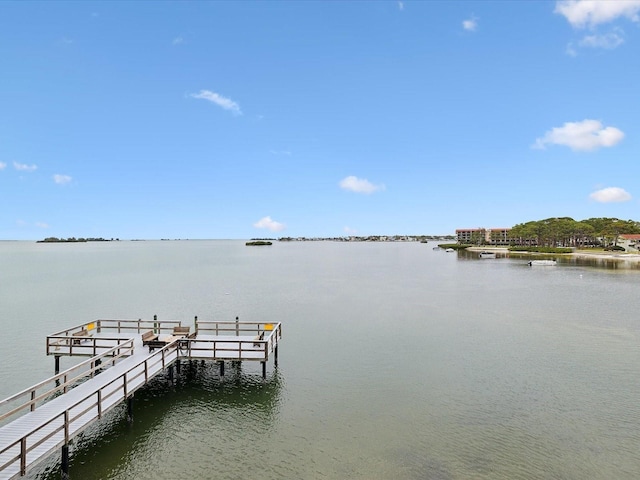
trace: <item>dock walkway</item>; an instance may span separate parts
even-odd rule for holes
[[[56,375],[0,402],[0,479],[9,479],[25,475],[29,468],[62,447],[62,470],[68,469],[68,446],[72,438],[126,399],[130,410],[133,393],[180,359],[197,359],[219,361],[224,375],[224,361],[260,361],[263,366],[263,378],[268,357],[273,351],[277,362],[277,348],[281,335],[281,324],[273,324],[238,322],[196,322],[196,332],[185,336],[173,336],[171,329],[180,322],[158,322],[155,317],[153,322],[146,321],[100,320],[72,328],[47,337],[47,354],[56,356]],[[60,356],[87,356],[87,360],[61,373],[58,370]],[[156,349],[143,345],[141,332],[148,331],[149,324],[153,331],[160,332],[157,339],[165,345]]]

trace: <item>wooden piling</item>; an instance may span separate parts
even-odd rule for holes
[[[127,398],[127,419],[129,424],[133,423],[133,405],[134,399],[133,395],[132,395]]]
[[[69,447],[66,443],[62,446],[61,457],[61,480],[69,480]]]

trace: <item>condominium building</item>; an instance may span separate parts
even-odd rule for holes
[[[475,228],[473,229],[456,229],[457,242],[461,244],[471,244],[494,245],[509,245],[509,234],[510,228]]]

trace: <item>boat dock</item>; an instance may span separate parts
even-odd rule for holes
[[[179,321],[159,321],[155,316],[153,320],[98,320],[73,327],[46,337],[46,354],[54,357],[55,363],[53,376],[8,398],[0,401],[0,479],[9,479],[26,475],[30,467],[43,460],[60,448],[62,457],[62,478],[68,478],[69,458],[69,443],[75,436],[122,402],[126,401],[128,418],[132,421],[134,392],[145,385],[154,377],[168,368],[169,378],[180,373],[180,360],[206,360],[218,362],[223,377],[225,361],[256,361],[262,364],[262,377],[266,379],[266,364],[272,355],[277,366],[278,347],[282,333],[281,323],[233,322],[201,322],[195,317],[193,329]],[[61,356],[80,356],[89,358],[60,373],[60,360]]]

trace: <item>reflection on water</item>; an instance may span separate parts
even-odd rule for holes
[[[514,252],[497,252],[496,259],[479,259],[479,252],[463,250],[459,250],[457,254],[458,260],[475,260],[490,261],[498,259],[510,259],[516,261],[522,260],[524,263],[528,262],[532,259],[551,259],[556,260],[558,264],[599,268],[611,270],[640,270],[640,262],[627,258],[623,255],[610,257],[585,256],[565,255],[541,254],[534,257],[530,254]]]
[[[561,262],[577,266],[593,267],[602,268],[610,270],[640,270],[640,262],[627,259],[623,257],[605,258],[577,257],[572,256],[562,260]]]
[[[250,445],[269,433],[277,421],[283,379],[276,368],[263,380],[258,370],[240,362],[228,363],[224,377],[220,377],[218,363],[182,360],[180,374],[171,382],[167,372],[155,378],[145,387],[134,394],[134,422],[130,425],[126,418],[126,406],[122,404],[76,438],[72,443],[70,477],[74,479],[184,478],[185,471],[191,472],[187,478],[215,478],[209,469],[211,458],[215,458],[220,445],[235,442],[245,455],[251,455]],[[35,478],[60,479],[59,457],[50,460],[29,475]],[[203,466],[194,470],[193,463]]]

